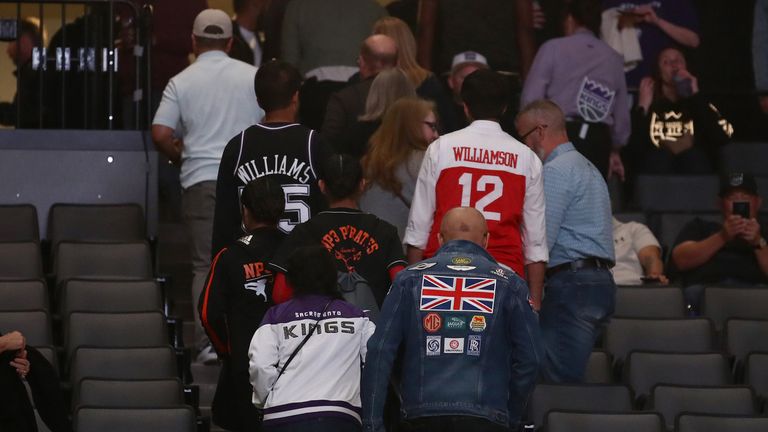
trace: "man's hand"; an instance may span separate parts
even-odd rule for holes
[[[30,370],[30,363],[27,359],[27,352],[24,348],[14,359],[10,364],[16,371],[20,378],[26,378],[26,377]]]
[[[639,15],[642,19],[642,21],[654,25],[658,25],[659,19],[651,3],[643,5],[637,7],[632,10],[633,13]]]
[[[685,69],[681,69],[677,71],[676,75],[684,79],[690,80],[691,86],[691,94],[694,95],[699,92],[698,79],[687,70]]]
[[[742,226],[741,232],[738,236],[743,239],[748,243],[753,246],[759,246],[760,241],[761,237],[760,226],[756,219],[742,219],[744,222]]]
[[[613,149],[610,154],[609,157],[608,178],[610,179],[614,174],[618,177],[620,181],[625,182],[625,169],[618,150]]]
[[[650,272],[645,275],[646,278],[651,279],[657,279],[659,284],[665,285],[669,285],[669,280],[664,274],[656,272]]]
[[[17,331],[13,331],[13,332],[0,336],[0,352],[5,351],[20,351],[25,349],[26,343],[25,337],[21,333]]]
[[[539,30],[543,29],[546,22],[546,16],[543,11],[538,1],[532,1],[533,21],[532,25],[534,29]]]
[[[733,240],[733,239],[742,235],[747,220],[738,215],[730,215],[725,219],[721,233],[726,241],[727,242]]]
[[[649,77],[644,77],[641,81],[639,85],[638,96],[638,106],[642,108],[645,114],[647,114],[653,101],[654,93],[654,82],[653,78]]]

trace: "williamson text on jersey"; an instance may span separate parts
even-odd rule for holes
[[[422,280],[420,310],[477,312],[484,313],[493,313],[496,284],[496,280],[483,278],[424,275]]]

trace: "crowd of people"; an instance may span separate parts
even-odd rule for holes
[[[192,247],[197,362],[223,365],[213,404],[213,423],[230,430],[306,431],[458,430],[487,431],[517,430],[536,380],[561,383],[580,382],[601,328],[614,312],[616,285],[667,284],[675,277],[687,286],[688,301],[695,309],[702,283],[768,283],[768,229],[756,220],[761,203],[753,176],[737,172],[724,179],[720,194],[723,222],[716,224],[695,220],[684,228],[670,253],[671,268],[664,269],[661,246],[645,225],[618,222],[612,215],[607,179],[615,176],[628,181],[639,173],[716,173],[719,148],[728,143],[734,128],[703,94],[686,61],[686,50],[700,45],[690,1],[662,1],[639,5],[613,1],[571,0],[554,9],[524,0],[515,1],[515,21],[530,32],[517,31],[514,47],[482,46],[449,53],[446,85],[420,61],[415,37],[406,21],[390,16],[374,0],[292,0],[283,11],[280,56],[257,31],[258,2],[235,1],[236,21],[220,10],[203,9],[191,24],[195,61],[167,82],[152,125],[152,138],[159,152],[180,167],[184,219]],[[0,339],[14,354],[11,366],[23,378],[30,370],[23,341],[14,333]],[[534,50],[532,30],[562,23],[562,37],[550,39]],[[505,48],[515,51],[514,61],[498,61]]]

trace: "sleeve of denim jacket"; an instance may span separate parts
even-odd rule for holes
[[[514,428],[519,422],[535,385],[538,374],[539,366],[543,356],[539,331],[538,316],[531,306],[528,300],[529,295],[528,288],[521,279],[517,286],[510,290],[513,294],[508,297],[509,312],[508,317],[512,353],[510,363],[511,370],[510,379],[509,405],[510,425]]]
[[[368,343],[366,361],[362,376],[361,393],[363,430],[367,432],[384,432],[383,413],[389,380],[394,361],[399,347],[404,338],[404,324],[407,320],[410,303],[408,299],[408,286],[409,280],[402,271],[395,279],[390,291],[385,298],[375,331]]]

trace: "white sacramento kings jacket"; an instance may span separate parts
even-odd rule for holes
[[[269,309],[261,325],[254,335],[249,349],[250,367],[250,381],[254,389],[253,400],[255,406],[264,406],[264,425],[277,425],[319,417],[350,417],[360,422],[361,401],[360,396],[361,368],[365,358],[367,342],[376,327],[359,308],[342,300],[331,300],[328,296],[310,295],[296,298]],[[283,375],[275,382],[282,367],[316,322],[320,325],[288,366]],[[327,308],[318,322],[318,318],[327,303]]]

